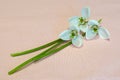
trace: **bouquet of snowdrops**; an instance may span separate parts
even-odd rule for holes
[[[22,63],[7,73],[10,75],[20,70],[31,63],[49,56],[59,51],[72,44],[76,47],[81,47],[83,44],[83,40],[91,40],[95,38],[97,36],[98,36],[103,39],[109,39],[110,35],[109,31],[105,28],[101,26],[101,23],[102,19],[96,20],[92,19],[91,21],[90,16],[90,8],[86,7],[87,8],[82,8],[81,12],[81,16],[75,16],[70,18],[69,21],[69,28],[63,31],[63,32],[59,34],[59,38],[53,41],[41,46],[28,50],[22,51],[24,52],[19,52],[11,54],[11,56],[15,57],[16,56],[24,55],[30,53],[43,49],[49,47],[48,49],[33,57]]]

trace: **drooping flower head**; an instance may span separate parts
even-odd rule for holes
[[[89,28],[86,32],[86,39],[91,39],[95,38],[98,34],[100,37],[100,38],[105,39],[109,39],[110,35],[109,31],[105,28],[101,26],[99,21],[93,20],[91,20],[88,22]]]
[[[90,9],[88,8],[83,8],[81,12],[81,15],[83,16],[78,17],[80,16],[75,16],[70,18],[69,21],[70,26],[75,26],[79,28],[82,32],[86,32],[88,28],[88,23],[87,25],[90,15]]]
[[[82,37],[79,33],[79,31],[78,27],[74,26],[71,26],[70,28],[62,32],[59,36],[60,39],[67,41],[68,40],[72,40],[72,44],[77,47],[80,47],[83,43]]]

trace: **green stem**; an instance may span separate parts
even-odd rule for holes
[[[71,42],[68,42],[63,45],[55,49],[51,50],[44,55],[42,56],[36,56],[36,60],[34,61],[39,60],[43,58],[47,57],[59,51],[72,44]]]
[[[63,42],[65,41],[62,41],[53,46],[48,49],[47,51],[50,50],[51,51],[49,52],[43,51],[45,52],[41,52],[43,53],[37,55],[34,57],[33,57],[19,65],[7,73],[10,75],[18,71],[26,66],[31,63],[35,61],[43,58],[57,52],[61,50],[71,44],[71,42],[68,43],[56,49],[55,49],[54,48],[58,46]],[[54,50],[52,50],[50,49],[54,49]]]
[[[55,40],[44,45],[31,49],[20,52],[14,53],[10,55],[14,57],[17,56],[24,55],[30,53],[43,49],[52,45],[62,40],[60,39],[56,39],[58,40]]]

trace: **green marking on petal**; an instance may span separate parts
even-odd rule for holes
[[[81,30],[80,35],[81,33],[82,37],[85,37],[86,36],[86,32],[82,32]]]
[[[70,37],[71,39],[78,35],[78,32],[76,30],[72,30],[71,33]]]
[[[88,22],[88,20],[82,17],[79,18],[79,22],[78,26],[82,25],[86,25]]]
[[[94,31],[93,32],[97,33],[99,28],[97,25],[95,25],[90,28]]]
[[[82,24],[84,21],[83,17],[80,17],[79,19]]]

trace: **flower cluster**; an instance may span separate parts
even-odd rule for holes
[[[82,17],[81,15],[81,17],[77,16],[71,17],[69,20],[69,25],[70,25],[69,29],[66,30],[62,32],[59,36],[59,38],[66,41],[68,40],[72,40],[72,44],[77,47],[78,47],[82,46],[83,42],[83,38],[84,39],[90,40],[93,39],[98,35],[101,37],[99,38],[105,39],[109,39],[110,34],[108,30],[100,25],[101,21],[101,19],[97,21],[98,20],[91,20],[89,19],[90,15],[90,9],[88,8],[83,8],[81,12]]]

